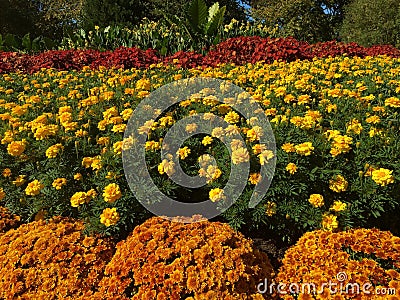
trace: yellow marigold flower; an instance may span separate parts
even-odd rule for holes
[[[264,150],[258,155],[259,161],[260,159],[260,164],[263,165],[265,164],[274,157],[274,154],[272,150]]]
[[[352,119],[347,125],[347,129],[346,133],[348,134],[353,132],[355,134],[360,134],[363,128],[359,120],[355,119]]]
[[[160,126],[165,127],[173,125],[175,122],[175,121],[172,116],[166,116],[161,118],[160,117],[159,122]]]
[[[115,207],[113,208],[105,208],[100,216],[100,222],[106,226],[107,227],[117,224],[118,220],[119,222],[120,217],[119,213],[118,213],[116,208]]]
[[[219,138],[219,139],[223,137],[225,134],[225,132],[223,128],[221,127],[217,127],[213,129],[211,135],[212,137]]]
[[[311,194],[308,200],[313,206],[318,208],[323,206],[324,204],[324,199],[322,195],[318,194]]]
[[[133,112],[134,111],[130,108],[128,108],[124,110],[121,113],[121,115],[124,121],[130,120],[129,119],[131,116]]]
[[[267,150],[266,145],[262,144],[257,144],[253,146],[252,149],[254,154],[257,155],[261,153],[266,150]]]
[[[232,151],[236,150],[242,147],[243,147],[243,143],[242,140],[237,139],[233,139],[230,144],[231,148]]]
[[[10,177],[12,175],[12,171],[8,168],[5,168],[2,173],[3,176],[6,177]]]
[[[219,188],[215,188],[209,191],[209,197],[212,202],[218,202],[218,201],[226,199],[226,196],[224,194],[224,190]]]
[[[201,156],[198,159],[199,164],[202,168],[203,167],[207,166],[208,163],[213,160],[213,157],[212,156],[208,154],[205,154]]]
[[[164,160],[158,165],[158,170],[161,175],[166,174],[169,176],[173,175],[175,172],[175,168],[174,170],[175,163],[172,161],[166,159],[162,159]]]
[[[282,148],[282,150],[288,153],[295,152],[296,150],[295,146],[293,145],[295,144],[290,143],[287,143],[283,144],[281,148]]]
[[[61,149],[62,151],[64,147],[63,148],[62,144],[58,143],[58,144],[53,145],[48,148],[45,153],[47,158],[55,158]]]
[[[90,201],[90,197],[88,196],[86,192],[76,192],[70,199],[71,206],[73,207],[77,207],[82,204],[87,203]]]
[[[232,160],[235,165],[240,164],[240,163],[249,161],[249,153],[247,149],[243,147],[239,147],[241,148],[235,149],[232,153]]]
[[[147,151],[151,151],[149,150],[153,151],[160,150],[161,148],[161,146],[159,142],[153,141],[146,141],[145,146],[145,150]]]
[[[260,173],[251,173],[248,180],[250,183],[255,185],[257,184],[261,181],[262,177]]]
[[[372,178],[375,183],[382,186],[385,186],[389,184],[394,182],[394,177],[392,174],[392,172],[394,171],[383,168],[378,168],[380,169],[374,170],[372,172]]]
[[[147,133],[147,134],[156,126],[156,122],[152,119],[147,121],[143,125],[138,128],[138,133],[141,134]]]
[[[87,196],[92,197],[90,198],[95,198],[97,196],[97,192],[93,189],[90,189],[90,190],[86,192]]]
[[[274,202],[268,201],[265,205],[266,211],[266,215],[268,216],[272,216],[276,214],[276,212],[277,204]]]
[[[366,120],[367,123],[376,124],[380,123],[380,121],[381,121],[379,116],[374,115],[369,117]]]
[[[290,174],[294,175],[293,174],[297,172],[297,168],[296,164],[292,163],[289,163],[286,167],[286,172],[287,170]]]
[[[112,132],[118,133],[122,133],[124,132],[126,128],[126,124],[116,124],[118,125],[114,125],[112,129]]]
[[[26,181],[25,179],[26,175],[20,175],[13,181],[12,182],[13,184],[19,187],[19,186],[23,185]]]
[[[184,159],[188,157],[188,156],[191,152],[191,149],[190,149],[186,146],[183,148],[178,149],[177,153],[175,154],[179,155],[180,159],[184,160]]]
[[[3,189],[4,188],[0,188],[0,201],[4,199],[6,194],[5,193]]]
[[[385,100],[385,106],[387,106],[395,108],[400,108],[400,99],[395,97],[391,97]]]
[[[263,137],[263,131],[261,127],[259,126],[254,126],[246,132],[247,138],[252,142],[256,140],[259,140],[262,135]]]
[[[81,173],[76,173],[74,176],[74,180],[82,180],[83,177]]]
[[[229,112],[225,115],[224,120],[229,123],[234,124],[239,122],[240,118],[239,113],[238,115],[235,111],[231,111]]]
[[[346,210],[347,206],[347,204],[340,201],[341,200],[335,200],[330,209],[331,210],[335,211],[336,212],[340,212]]]
[[[186,128],[186,132],[191,133],[192,133],[196,131],[198,126],[196,125],[198,124],[192,123],[191,124],[187,124],[185,130]]]
[[[99,139],[98,137],[97,144],[102,145],[104,146],[108,144],[110,139],[109,137],[100,137]]]
[[[345,178],[341,175],[337,175],[329,181],[329,187],[332,191],[337,192],[337,193],[346,191],[348,187],[348,183]]]
[[[66,178],[58,178],[53,181],[52,186],[57,190],[63,189],[62,188],[63,186],[67,184],[67,182]]]
[[[327,213],[326,212],[323,216],[322,221],[322,225],[323,229],[331,231],[337,228],[338,228],[339,224],[337,220],[337,216]]]
[[[84,157],[82,160],[82,166],[86,168],[87,169],[88,167],[89,169],[92,164],[94,159],[93,157],[92,157]]]
[[[9,154],[16,157],[21,155],[24,151],[26,147],[26,141],[24,140],[20,141],[13,141],[7,146],[7,150]]]
[[[205,147],[206,146],[211,144],[213,140],[211,136],[205,136],[202,141],[202,143]]]
[[[306,142],[295,146],[295,149],[296,153],[302,155],[307,156],[311,155],[314,148],[311,142]]]
[[[107,202],[112,203],[121,198],[122,196],[122,192],[121,194],[120,188],[117,183],[112,183],[110,184],[109,184],[104,188],[103,193],[104,200]]]
[[[123,142],[121,141],[117,141],[119,142],[114,143],[113,148],[113,152],[118,155],[120,155],[122,153],[123,147]]]
[[[41,189],[45,188],[44,187],[44,185],[37,180],[33,180],[35,181],[30,182],[27,186],[25,190],[26,195],[34,196],[39,194]]]

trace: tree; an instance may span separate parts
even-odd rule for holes
[[[389,44],[400,47],[400,4],[399,0],[381,0],[377,1],[363,0],[353,0],[345,9],[345,18],[340,32],[343,40],[349,42],[351,41],[356,42],[364,46],[370,46],[376,44]]]
[[[338,31],[343,19],[343,8],[350,0],[326,0],[324,1],[318,0],[252,0],[252,16],[256,19],[262,21],[269,26],[277,26],[281,30],[283,35],[292,36],[300,40],[311,42],[324,41],[333,39],[338,36]]]
[[[38,17],[37,3],[33,1],[13,0],[0,0],[0,34],[4,35],[9,33],[12,34],[23,35],[30,32],[33,33],[37,32],[36,24]]]

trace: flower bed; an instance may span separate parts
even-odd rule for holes
[[[169,56],[161,56],[154,49],[142,50],[138,48],[119,48],[113,51],[77,50],[48,51],[33,55],[20,54],[15,52],[0,52],[0,73],[14,72],[18,70],[30,73],[38,71],[42,68],[55,68],[61,70],[81,70],[85,65],[94,68],[101,66],[120,68],[146,68],[153,64],[162,63],[168,64],[173,63],[180,67],[214,67],[223,63],[229,63],[242,64],[263,61],[270,63],[277,59],[288,62],[319,57],[339,56],[344,55],[361,57],[383,55],[387,55],[391,57],[400,57],[400,50],[388,45],[378,45],[367,48],[353,43],[346,44],[334,41],[314,44],[298,41],[293,38],[263,38],[257,37],[243,37],[231,38],[217,45],[204,56],[198,53],[181,51]]]

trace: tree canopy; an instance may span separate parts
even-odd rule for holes
[[[400,0],[381,0],[377,1],[363,0],[353,0],[345,9],[346,17],[344,20],[341,30],[341,35],[344,41],[353,41],[365,46],[370,46],[376,44],[389,44],[400,47]]]

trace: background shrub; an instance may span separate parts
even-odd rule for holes
[[[13,214],[6,208],[4,207],[0,207],[0,234],[6,232],[11,229],[18,227],[21,223],[21,221],[20,217]]]

